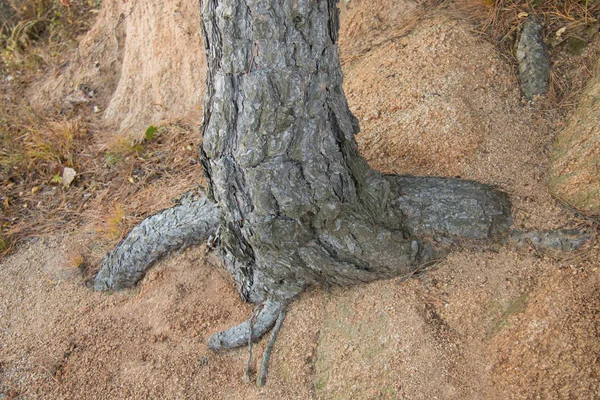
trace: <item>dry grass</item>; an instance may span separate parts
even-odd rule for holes
[[[115,241],[122,237],[126,228],[125,220],[126,212],[122,203],[115,203],[110,206],[107,214],[103,215],[101,223],[97,228],[97,231],[101,236],[109,241]]]
[[[0,209],[0,252],[7,252],[16,241],[31,232],[51,230],[49,226],[64,205],[69,203],[55,183],[65,167],[79,168],[80,155],[88,142],[87,121],[76,115],[44,115],[32,109],[23,95],[29,84],[48,68],[60,64],[68,55],[67,50],[75,46],[77,37],[88,29],[92,21],[93,13],[100,6],[98,1],[79,0],[71,2],[55,0],[9,0],[0,2],[0,95],[4,100],[0,106],[0,181],[2,205]],[[72,218],[63,216],[67,220]]]
[[[83,254],[77,252],[73,252],[67,256],[66,262],[66,266],[72,268],[80,268],[85,262],[85,258]]]
[[[135,141],[105,131],[88,104],[67,110],[43,111],[33,108],[23,96],[29,86],[48,68],[58,66],[68,58],[68,50],[76,45],[76,38],[89,28],[100,4],[99,0],[12,0],[0,3],[0,96],[5,100],[0,105],[0,255],[8,252],[22,239],[85,226],[99,242],[108,245],[117,242],[125,232],[145,215],[171,204],[171,198],[203,178],[197,161],[198,127],[184,122],[175,122],[152,130],[147,140]],[[78,172],[74,180],[68,187],[62,184],[61,176],[66,166]],[[158,193],[152,187],[161,187]]]
[[[69,49],[75,48],[77,37],[88,30],[95,14],[100,6],[100,0],[5,0],[0,8],[0,54],[7,70],[21,78],[31,78],[31,75],[40,72],[46,67],[60,64],[65,60]]]
[[[543,24],[546,36],[545,41],[552,54],[553,64],[550,89],[546,96],[547,103],[545,107],[558,111],[564,116],[572,110],[580,93],[593,72],[593,67],[598,59],[596,49],[600,40],[598,33],[600,13],[600,0],[454,0],[450,7],[472,21],[485,36],[509,59],[516,63],[513,55],[516,40],[522,24],[530,15],[535,15]]]
[[[163,126],[152,140],[135,141],[122,137],[115,137],[97,130],[98,122],[78,117],[67,119],[47,117],[33,120],[22,117],[17,119],[22,125],[11,122],[5,124],[7,135],[2,136],[0,152],[0,225],[0,252],[6,252],[21,239],[84,226],[95,233],[96,238],[107,245],[116,243],[122,235],[145,215],[170,205],[177,194],[202,180],[202,171],[197,161],[198,127],[181,122]],[[67,188],[59,179],[65,167],[75,168],[77,175],[75,179]]]
[[[60,167],[78,168],[77,155],[85,144],[87,136],[87,130],[80,118],[70,119],[61,118],[39,117],[32,113],[22,116],[27,119],[19,121],[20,126],[16,126],[18,134],[14,138],[20,147],[17,153],[21,162],[11,166],[10,159],[0,162],[7,167],[17,167],[29,169],[35,169],[38,174],[42,175],[51,173],[55,174],[59,172]]]
[[[501,44],[512,46],[516,33],[524,19],[531,15],[535,15],[542,20],[549,34],[558,32],[562,27],[565,36],[574,35],[581,35],[584,29],[597,22],[600,4],[597,0],[455,0],[456,5],[480,20],[483,29],[489,32]]]

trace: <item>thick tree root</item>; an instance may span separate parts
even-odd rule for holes
[[[217,230],[220,215],[218,207],[204,197],[189,195],[177,206],[163,210],[147,218],[131,230],[127,235],[104,259],[100,270],[95,279],[94,286],[95,290],[118,290],[130,287],[136,284],[143,276],[152,263],[171,251],[207,240]]]
[[[283,308],[283,302],[272,299],[267,299],[264,303],[256,306],[260,308],[255,318],[253,314],[253,316],[241,324],[232,327],[227,330],[212,335],[208,343],[208,347],[213,350],[225,350],[242,346],[248,344],[248,340],[256,341],[271,329],[277,320]]]
[[[438,238],[487,239],[506,233],[512,224],[511,213],[511,204],[507,194],[492,186],[472,181],[460,179],[437,177],[397,176],[386,176],[391,185],[392,200],[391,207],[401,213],[403,222],[412,235]]]

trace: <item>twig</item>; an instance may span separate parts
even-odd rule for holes
[[[577,217],[586,220],[595,224],[595,225],[600,226],[600,220],[597,219],[591,216],[583,214],[581,211],[579,211],[568,202],[565,200],[555,195],[553,197],[558,200],[558,201],[561,205],[562,206],[571,212]]]
[[[257,386],[260,387],[264,386],[268,372],[268,365],[272,349],[277,338],[277,336],[284,320],[287,312],[287,304],[283,303],[269,341],[265,349],[261,365],[261,370],[259,375],[257,378]]]
[[[119,17],[119,19],[115,25],[108,34],[107,34],[95,44],[89,52],[85,55],[79,55],[83,58],[89,58],[96,49],[113,35],[117,43],[116,42],[117,56],[119,51],[119,45],[116,31],[119,26],[128,18],[131,16],[137,4],[137,0],[131,7],[128,13]]]
[[[60,381],[52,374],[50,372],[47,368],[40,364],[38,364],[40,368],[41,368],[46,372],[48,376],[52,379],[59,385],[60,385]]]
[[[263,305],[260,305],[255,308],[249,321],[249,329],[250,333],[248,339],[248,359],[246,365],[245,373],[243,378],[245,382],[250,382],[250,368],[252,356],[253,345],[254,327],[254,323],[257,316],[259,312]]]
[[[57,282],[54,281],[47,277],[45,274],[41,273],[40,273],[42,276],[44,278],[49,282],[54,285],[57,285]]]
[[[404,276],[398,277],[400,278],[400,282],[402,282],[406,281],[414,276],[418,276],[428,270],[435,265],[445,260],[445,258],[439,258],[435,259],[429,260],[422,264],[421,264],[411,271],[411,272]]]
[[[251,57],[250,64],[249,68],[247,73],[249,74],[251,71],[253,66],[253,62],[256,55],[257,55],[258,49],[258,43],[256,43]]]
[[[408,286],[414,291],[422,296],[430,298],[430,299],[438,302],[445,306],[449,306],[449,302],[428,293],[413,286],[409,285]]]

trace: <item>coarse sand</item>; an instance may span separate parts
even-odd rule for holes
[[[93,232],[58,233],[53,237],[31,240],[0,262],[0,398],[104,399],[141,398],[180,399],[526,399],[600,398],[600,247],[596,238],[576,254],[558,255],[501,245],[457,250],[421,276],[405,280],[395,279],[347,288],[316,288],[302,295],[290,308],[273,353],[267,386],[260,389],[242,379],[248,353],[246,348],[217,354],[206,349],[208,336],[250,317],[252,306],[241,301],[233,283],[205,246],[192,247],[158,262],[136,288],[111,295],[92,291],[87,272],[67,265],[73,251],[93,239]],[[496,185],[511,194],[516,228],[539,229],[581,226],[581,221],[555,203],[545,185],[548,155],[559,118],[522,102],[512,66],[465,22],[441,13],[428,13],[418,4],[405,0],[343,1],[341,43],[346,96],[363,129],[357,138],[362,153],[371,165],[387,173],[456,176]],[[266,339],[255,346],[251,372],[254,377]],[[163,1],[151,0],[153,8]]]

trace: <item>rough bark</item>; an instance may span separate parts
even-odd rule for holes
[[[250,319],[226,331],[214,335],[209,339],[208,347],[214,350],[222,350],[242,346],[248,343],[248,339],[252,334],[252,341],[258,340],[261,337],[273,327],[283,307],[283,303],[273,300],[267,300],[256,313],[255,320]]]
[[[101,268],[94,281],[94,289],[99,290],[119,290],[132,286],[139,281],[152,263],[171,251],[187,246],[205,241],[216,232],[219,222],[219,211],[215,204],[209,201],[205,197],[191,194],[183,197],[179,205],[159,212],[145,219],[130,231],[126,236],[104,259]]]
[[[307,286],[316,283],[346,285],[409,273],[421,263],[434,256],[434,246],[420,235],[435,238],[456,236],[483,239],[506,230],[510,224],[510,205],[505,194],[478,183],[438,178],[387,177],[371,169],[358,153],[354,136],[359,130],[357,121],[348,108],[342,87],[342,76],[337,43],[338,21],[337,1],[279,0],[203,0],[201,4],[208,70],[204,117],[202,160],[210,183],[209,195],[221,209],[221,247],[226,266],[234,278],[244,299],[252,302],[293,297]]]
[[[354,137],[358,130],[357,121],[350,112],[344,96],[337,44],[338,16],[335,0],[201,0],[208,69],[201,159],[209,181],[208,200],[190,198],[141,222],[105,259],[94,288],[101,290],[122,288],[134,284],[153,261],[170,250],[204,240],[220,231],[220,250],[244,300],[259,303],[251,319],[209,338],[209,348],[218,350],[247,345],[277,325],[264,357],[258,383],[264,383],[269,355],[289,300],[309,285],[321,283],[343,285],[407,274],[437,255],[436,251],[459,239],[482,240],[507,237],[511,222],[509,197],[492,186],[455,179],[428,177],[386,176],[371,169],[358,153]],[[529,243],[554,248],[573,250],[585,241],[576,232],[516,233],[509,239],[516,243]]]
[[[218,218],[221,251],[225,264],[245,300],[260,304],[255,318],[211,337],[209,347],[217,350],[240,346],[258,338],[273,326],[287,301],[312,284],[345,285],[408,274],[424,262],[437,256],[437,249],[459,238],[480,240],[503,235],[511,225],[510,204],[507,195],[488,185],[448,178],[386,176],[371,169],[358,152],[354,136],[359,130],[357,121],[348,108],[342,88],[342,76],[337,43],[338,13],[335,0],[201,0],[202,18],[208,67],[201,158],[209,184],[207,196],[210,200],[197,205],[192,203],[161,212],[135,228],[105,260],[95,285],[96,289],[120,288],[133,284],[159,255],[188,241],[198,241],[215,231]]]
[[[389,176],[393,197],[391,207],[404,218],[405,228],[413,235],[429,237],[439,240],[463,238],[468,239],[486,239],[500,235],[507,231],[511,225],[511,205],[507,195],[493,186],[485,185],[472,181],[449,178],[431,177],[397,176]]]
[[[535,249],[542,251],[552,251],[571,252],[579,249],[591,239],[591,234],[585,231],[570,229],[556,229],[558,230],[540,231],[528,231],[511,230],[509,238],[509,242],[517,246],[529,245]]]
[[[516,45],[516,55],[519,66],[519,72],[521,83],[523,93],[526,99],[531,100],[537,95],[543,94],[547,92],[550,82],[551,64],[550,56],[544,44],[544,37],[543,26],[535,16],[531,16],[525,21],[518,41]]]

